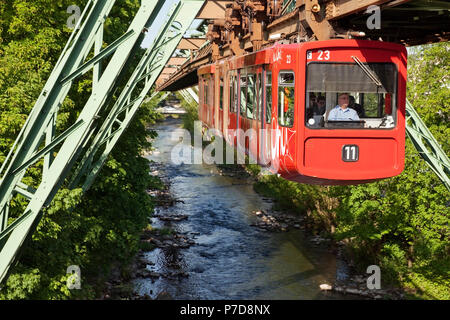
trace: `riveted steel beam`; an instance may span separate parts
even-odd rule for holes
[[[409,138],[420,155],[439,178],[449,191],[450,189],[450,162],[448,157],[442,149],[439,144],[408,100],[406,106],[406,131]]]
[[[109,116],[96,136],[92,145],[78,168],[75,176],[70,186],[75,186],[85,176],[85,181],[83,185],[83,190],[89,189],[108,156],[127,127],[132,120],[136,112],[165,66],[172,56],[184,34],[195,18],[204,1],[192,0],[182,0],[172,8],[169,18],[165,25],[160,31],[156,39],[143,56],[138,66],[110,112]],[[145,80],[145,84],[143,89],[139,91],[138,96],[133,103],[130,103],[129,98],[135,90],[138,83]],[[125,116],[118,128],[113,133],[111,129],[117,117],[125,111]],[[102,143],[106,143],[106,146],[99,156],[98,160],[94,163],[93,160],[99,151]],[[149,68],[154,72],[148,72]]]
[[[189,104],[193,104],[194,103],[194,99],[189,95],[185,89],[183,89],[178,91],[181,95],[184,100]]]
[[[112,54],[120,45],[122,43],[132,36],[134,32],[133,30],[129,30],[129,31],[120,37],[90,60],[81,66],[76,70],[72,73],[60,81],[64,85],[67,83],[73,81],[77,77],[81,76],[92,68],[99,62]],[[98,83],[98,78],[97,81]]]
[[[185,90],[189,93],[189,94],[194,100],[198,105],[199,101],[199,98],[196,92],[190,87]]]

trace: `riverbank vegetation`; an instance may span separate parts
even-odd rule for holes
[[[10,277],[0,290],[0,299],[86,299],[99,297],[105,281],[113,270],[121,270],[125,274],[128,265],[139,249],[141,231],[147,226],[154,204],[146,191],[159,182],[148,174],[148,161],[141,156],[142,151],[149,148],[148,135],[155,135],[146,129],[146,124],[155,122],[156,117],[154,102],[144,104],[108,159],[91,189],[83,196],[81,189],[69,190],[63,187],[56,195],[50,207],[46,209],[44,216],[32,238],[24,247],[19,262],[12,270]],[[73,2],[65,0],[55,2],[46,0],[33,2],[22,0],[0,1],[0,166],[6,156],[41,91],[72,31],[67,28],[68,8]],[[70,92],[59,111],[57,131],[63,130],[76,119],[90,94],[92,85],[90,72]],[[105,46],[119,35],[125,33],[132,16],[137,12],[141,1],[132,0],[119,3],[114,7],[113,18],[105,21]],[[71,265],[79,266],[81,271],[81,290],[69,290],[66,284],[67,277],[66,270]],[[16,201],[10,215],[14,218],[24,210],[25,201]],[[27,183],[32,186],[38,186],[37,175],[30,171],[26,177]],[[86,4],[86,0],[77,3],[81,8]],[[34,169],[42,170],[42,162]]]
[[[248,166],[248,171],[258,177],[254,187],[256,191],[267,197],[275,199],[275,208],[307,216],[306,223],[310,230],[345,244],[347,255],[356,265],[357,271],[364,274],[368,266],[375,264],[381,267],[382,286],[394,286],[403,288],[408,294],[409,298],[430,299],[450,299],[450,258],[449,254],[450,244],[450,223],[449,192],[420,156],[407,137],[406,146],[406,164],[404,172],[400,176],[364,185],[323,187],[300,184],[282,179],[274,175],[261,175],[255,165]],[[449,155],[450,117],[450,91],[449,87],[450,67],[450,43],[440,43],[416,49],[409,58],[408,77],[408,98],[445,151]],[[196,111],[189,107],[189,116],[184,119],[188,123],[196,117]]]

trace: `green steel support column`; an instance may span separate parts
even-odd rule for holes
[[[93,157],[98,147],[102,145],[104,141],[99,145],[98,140],[98,136],[104,134],[106,129],[107,135],[111,135],[112,127],[111,122],[111,117],[107,117],[102,126],[95,137],[93,142],[88,145],[82,147],[87,150],[84,155],[71,179],[69,186],[72,189],[78,186],[80,180],[82,175],[86,170],[92,166]],[[155,23],[156,17],[163,13],[161,11],[164,5],[164,0],[157,1],[157,3],[150,17],[146,26],[146,30],[153,30],[156,28]],[[129,94],[125,96],[128,105],[130,104],[131,94],[134,87],[129,85],[131,81],[130,79],[129,82],[125,87],[124,93],[125,92]],[[135,73],[141,69],[142,65],[143,57],[140,63],[135,69],[133,75],[131,79],[133,79]],[[139,46],[135,48],[134,47],[132,55],[136,54],[139,49],[140,51],[140,46]],[[125,95],[122,93],[121,98]],[[134,98],[133,103],[137,100]],[[117,120],[113,119],[113,123]],[[91,134],[95,133],[92,130]],[[114,110],[115,106],[111,109]]]
[[[198,105],[199,102],[199,98],[195,91],[191,88],[187,88],[186,90]]]
[[[3,178],[0,182],[0,209],[1,215],[0,220],[5,221],[6,209],[17,185],[22,180],[25,170],[14,174],[14,171],[33,156],[41,143],[44,136],[45,132],[49,132],[49,126],[59,107],[69,91],[71,82],[65,86],[60,83],[60,79],[65,75],[71,73],[77,69],[89,52],[92,45],[91,39],[100,26],[102,17],[107,16],[115,2],[113,1],[108,2],[96,1],[89,1],[79,22],[80,28],[75,30],[71,36],[47,82],[42,91],[0,170],[0,174]],[[5,225],[1,226],[0,234],[4,231],[7,226],[7,221]],[[45,141],[50,141],[52,137],[47,136]],[[50,158],[51,157],[47,157],[47,165]]]
[[[112,128],[115,122],[117,124],[117,117],[124,112],[128,113],[128,109],[137,101],[140,99],[141,95],[131,101],[131,95],[138,82],[136,78],[142,75],[143,67],[147,73],[150,66],[147,60],[152,54],[153,45],[146,52],[139,63],[120,96],[112,108],[108,117],[100,129],[91,145],[85,154],[74,174],[69,187],[73,188],[77,187],[84,173],[92,169],[92,165],[93,159],[98,150],[111,136],[116,134],[117,132],[112,133]],[[160,14],[164,3],[162,2],[158,3],[150,20],[150,25],[147,26],[148,29],[153,30],[157,27],[155,21],[156,16]]]
[[[423,122],[411,104],[407,100],[406,105],[406,131],[408,136],[421,156],[436,174],[446,187],[450,190],[450,162],[448,157],[442,149],[439,144]]]
[[[55,135],[55,133],[57,113],[55,112],[52,117],[51,116],[50,122],[47,127],[47,130],[45,134],[45,144],[47,145],[51,144]],[[45,155],[44,159],[43,172],[43,176],[46,176],[49,172],[50,167],[54,157],[52,152],[49,152]]]
[[[189,94],[187,90],[183,89],[178,91],[182,96],[183,98],[187,103],[191,105],[195,103],[195,101],[193,97]]]
[[[192,0],[188,1],[182,0],[177,5],[169,21],[163,29],[153,45],[149,48],[151,52],[150,59],[147,63],[153,69],[150,74],[141,75],[134,83],[131,78],[130,86],[134,85],[146,78],[146,84],[144,88],[141,92],[138,99],[131,105],[121,126],[111,135],[111,139],[106,138],[107,144],[99,160],[93,164],[92,168],[88,174],[85,183],[82,185],[84,190],[89,189],[94,180],[113,148],[133,117],[146,95],[157,79],[178,45],[182,37],[192,22],[203,4],[204,1]],[[112,111],[109,117],[117,117],[119,114]],[[121,109],[119,104],[117,109]]]
[[[177,91],[182,97],[185,102],[189,104],[193,103],[192,102],[192,99],[186,95],[186,91],[185,93],[184,89],[180,89],[182,90]]]
[[[49,203],[69,172],[71,166],[75,161],[87,139],[92,133],[92,128],[95,124],[95,119],[110,96],[119,76],[131,53],[143,36],[142,32],[147,24],[153,10],[158,2],[157,0],[142,0],[140,9],[133,20],[125,37],[121,38],[120,43],[115,43],[114,53],[108,65],[102,74],[95,88],[71,130],[63,137],[51,140],[62,143],[61,147],[38,188],[31,196],[30,202],[22,215],[0,232],[0,282],[4,279],[19,250],[30,231],[36,226],[42,215],[40,211],[44,205]],[[38,156],[44,156],[53,150],[56,145],[48,145],[44,151],[38,150],[51,119],[67,94],[73,79],[71,75],[80,74],[88,70],[85,64],[81,65],[95,42],[95,36],[116,1],[99,1],[89,1],[88,6],[90,10],[81,27],[69,42],[43,90],[24,127],[16,142],[15,146],[5,162],[6,169],[0,184],[0,211],[3,215],[10,198],[23,176],[28,166],[35,162]],[[96,63],[90,64],[89,69],[100,60],[98,56],[91,59]],[[106,47],[99,55],[108,50]]]
[[[86,179],[83,185],[83,190],[89,189],[108,156],[121,136],[128,126],[142,102],[172,55],[182,37],[194,19],[203,4],[204,1],[192,0],[182,0],[175,7],[169,20],[162,29],[153,44],[149,47],[121,95],[114,106],[111,110],[107,120],[104,124],[95,138],[91,148],[85,156],[78,169],[75,177],[71,184],[73,188],[84,174]],[[130,97],[133,91],[142,80],[145,80],[145,86],[139,93],[137,98],[130,102]],[[89,167],[89,164],[105,142],[106,145],[98,160]],[[119,128],[113,131],[112,130],[113,125],[117,122],[118,117],[125,112],[124,120],[120,122]]]
[[[103,25],[102,25],[96,35],[95,43],[95,47],[94,56],[98,56],[102,49],[103,43],[103,36],[104,30]],[[95,90],[96,89],[101,76],[101,72],[102,64],[100,60],[99,62],[94,65],[93,74],[93,90]]]
[[[167,92],[165,93],[159,98],[160,100],[161,101],[167,98],[170,93],[171,92]],[[159,93],[158,91],[157,93]]]
[[[1,215],[0,226],[3,231],[7,226],[7,222],[9,217],[9,200],[6,205],[2,210]]]

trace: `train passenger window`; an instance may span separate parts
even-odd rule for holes
[[[204,87],[203,80],[201,77],[199,80],[199,102],[202,106],[204,103],[204,90],[203,85]]]
[[[352,128],[383,129],[396,127],[396,110],[397,70],[395,65],[391,63],[363,63],[354,57],[355,63],[310,63],[307,68],[306,125],[311,128]]]
[[[238,85],[237,76],[233,76],[233,112],[237,113],[238,100],[239,96],[238,89]]]
[[[235,107],[234,98],[235,94],[234,91],[234,84],[235,82],[234,77],[230,71],[230,83],[229,106],[229,112],[233,113],[234,111],[235,113]]]
[[[266,116],[265,114],[266,119],[266,123],[271,123],[272,113],[272,75],[269,71],[266,75],[266,93],[265,97],[266,107]]]
[[[208,103],[208,86],[207,79],[205,79],[204,82],[204,104],[207,105]]]
[[[255,119],[255,105],[256,87],[255,76],[254,74],[250,74],[247,78],[247,107],[247,118],[251,119]]]
[[[214,107],[215,101],[215,82],[213,77],[211,77],[209,78],[208,93],[208,103],[211,109],[215,108]]]
[[[246,76],[241,76],[240,79],[240,89],[241,87],[240,94],[240,114],[241,116],[245,116],[246,110],[246,104],[247,86],[247,80]]]
[[[220,95],[219,108],[222,109],[223,109],[223,101],[224,89],[223,78],[221,78],[220,81]]]
[[[258,73],[257,76],[257,100],[256,98],[257,103],[256,108],[257,116],[257,120],[261,120],[262,118],[263,106],[262,101],[263,100],[262,93],[262,92],[261,73]]]
[[[294,76],[294,72],[280,72],[279,76],[278,95],[278,121],[281,126],[292,127],[294,122],[294,103],[295,95]]]

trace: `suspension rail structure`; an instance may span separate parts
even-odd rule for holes
[[[0,171],[0,260],[0,282],[6,278],[8,273],[26,239],[31,236],[49,204],[61,186],[66,183],[71,189],[81,185],[84,192],[88,190],[111,151],[125,130],[200,9],[204,1],[192,0],[181,0],[171,8],[167,21],[162,25],[155,22],[158,15],[163,14],[164,0],[142,0],[140,8],[131,23],[127,32],[114,41],[106,48],[102,49],[104,23],[116,1],[90,0],[87,5],[76,27],[4,163]],[[92,93],[76,121],[65,131],[57,136],[55,128],[58,110],[68,93],[75,79],[93,69],[93,84]],[[115,92],[119,87],[119,81],[125,77],[127,66],[131,66],[133,57],[141,51],[141,44],[147,30],[156,31],[160,29],[153,43],[145,52],[118,98],[110,108],[109,105]],[[27,169],[43,158],[44,162],[40,185],[35,189],[22,182]],[[10,215],[10,201],[19,194],[26,198],[29,202],[24,212],[14,219]],[[88,61],[85,60],[94,46],[94,57]],[[107,58],[111,59],[102,72],[101,64]],[[108,114],[103,120],[101,114]]]

